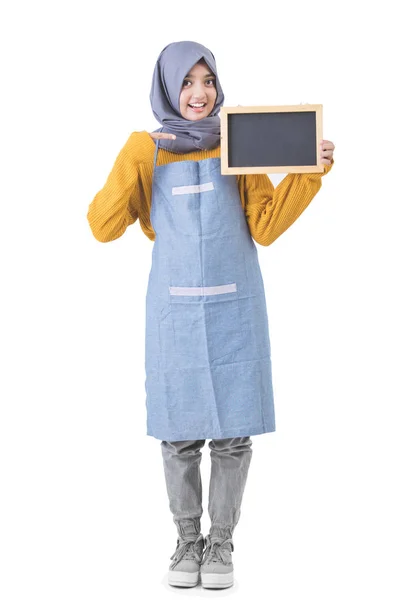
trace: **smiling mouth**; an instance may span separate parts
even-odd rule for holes
[[[207,103],[191,103],[193,104],[188,104],[189,107],[196,112],[200,112],[201,111],[205,108],[206,104]]]

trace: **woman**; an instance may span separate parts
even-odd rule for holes
[[[268,322],[263,282],[254,241],[268,246],[293,223],[308,205],[321,186],[321,177],[331,169],[334,145],[329,141],[321,141],[321,162],[326,166],[323,174],[290,174],[274,189],[267,175],[222,176],[220,166],[220,122],[217,116],[224,99],[213,54],[201,44],[186,41],[169,44],[161,53],[155,66],[150,97],[153,113],[162,127],[153,133],[134,132],[120,153],[104,187],[95,197],[89,208],[88,218],[95,238],[105,242],[118,238],[138,218],[144,232],[154,243],[146,301],[146,378],[147,434],[160,439],[170,507],[179,537],[169,570],[169,584],[188,587],[197,585],[200,574],[203,587],[227,587],[233,584],[232,535],[239,519],[241,503],[252,453],[250,436],[275,431],[275,422]],[[209,498],[210,531],[204,540],[200,530],[202,512],[201,451],[206,439],[210,439],[211,471]]]

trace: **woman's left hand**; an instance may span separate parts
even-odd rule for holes
[[[320,155],[321,163],[328,165],[332,164],[333,157],[333,153],[335,148],[335,145],[330,141],[326,140],[322,140],[320,146]]]

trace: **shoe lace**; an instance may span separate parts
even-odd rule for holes
[[[184,558],[188,560],[194,560],[199,563],[201,562],[201,556],[198,551],[199,545],[203,539],[203,535],[199,534],[196,538],[188,538],[186,539],[178,538],[177,545],[176,549],[174,553],[171,557],[174,565]]]
[[[230,561],[226,554],[222,551],[226,550],[233,551],[234,549],[233,541],[231,538],[223,540],[217,539],[211,540],[210,536],[206,536],[206,547],[202,561],[202,565],[207,561],[211,562],[212,560],[221,562],[226,565],[229,564]]]

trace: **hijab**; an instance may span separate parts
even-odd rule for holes
[[[169,44],[161,52],[156,63],[153,75],[150,96],[151,107],[155,117],[162,127],[154,131],[176,134],[176,139],[159,139],[159,147],[178,153],[185,153],[200,150],[210,150],[220,145],[220,119],[217,115],[224,100],[224,95],[217,74],[215,58],[212,52],[204,46],[198,43],[190,41],[182,41]],[[182,117],[180,110],[180,96],[184,79],[192,67],[203,58],[216,78],[216,102],[210,115],[197,121],[191,121]]]

